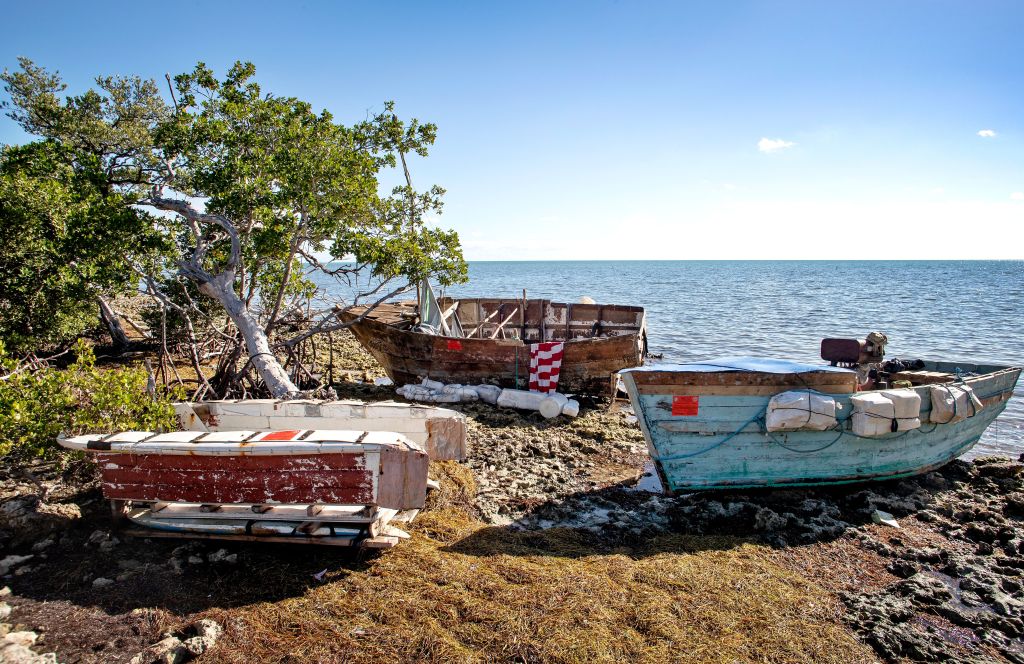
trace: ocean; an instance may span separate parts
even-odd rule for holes
[[[674,363],[738,355],[770,356],[820,363],[819,346],[822,337],[863,338],[869,331],[883,331],[889,338],[887,357],[1024,365],[1021,325],[1024,314],[1024,261],[541,261],[535,262],[470,262],[469,283],[446,289],[452,297],[520,297],[525,287],[528,296],[575,302],[586,295],[600,303],[642,305],[647,311],[650,353],[663,356],[650,362]],[[1024,393],[1019,391],[970,455],[1017,454],[1024,452]]]

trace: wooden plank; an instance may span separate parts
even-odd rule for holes
[[[350,469],[306,471],[293,469],[239,472],[234,470],[182,471],[171,469],[165,471],[157,469],[139,470],[128,467],[115,470],[101,469],[102,481],[106,484],[144,484],[148,482],[158,482],[166,484],[179,484],[185,487],[204,484],[220,486],[266,486],[270,490],[291,486],[309,488],[320,485],[335,486],[346,486],[363,484],[372,474],[369,469]],[[269,500],[245,501],[223,501],[211,500],[203,501],[196,499],[187,502],[223,503],[228,502],[265,503]],[[274,502],[309,503],[316,500],[283,501],[269,496]],[[326,501],[343,503],[347,501]]]
[[[475,328],[467,334],[466,333],[466,337],[472,337],[477,336],[477,332],[482,332],[483,325],[487,323],[499,313],[500,309],[496,309],[495,311],[490,314],[485,318],[479,322]]]
[[[504,319],[495,329],[491,334],[489,338],[491,339],[495,339],[505,326],[512,318],[517,312],[517,310],[515,310]]]
[[[856,390],[856,374],[852,372],[807,372],[788,374],[736,371],[708,372],[676,372],[667,371],[636,371],[629,374],[637,386],[700,386],[749,386],[753,387],[782,386],[797,389],[801,387],[836,386],[848,386],[852,392]]]
[[[163,510],[156,512],[150,509],[150,517],[157,519],[211,519],[222,520],[228,518],[236,518],[243,521],[255,520],[257,514],[260,521],[301,521],[307,517],[308,506],[298,504],[294,505],[263,506],[240,504],[226,504],[221,506],[221,510],[216,513],[199,511],[194,503],[169,503]],[[372,522],[378,518],[375,508],[365,505],[337,506],[325,505],[317,515],[321,521],[328,523],[342,523],[363,524]],[[265,510],[258,512],[254,509],[258,507]]]
[[[397,546],[400,541],[398,537],[392,536],[380,535],[375,537],[366,539],[361,542],[361,547],[369,549],[385,549]]]
[[[377,510],[378,517],[369,524],[369,533],[370,537],[375,537],[382,534],[387,534],[385,531],[388,523],[398,514],[398,510],[383,508]]]
[[[289,483],[287,478],[280,478],[269,485],[261,483],[247,486],[236,481],[217,485],[184,485],[176,482],[164,483],[156,479],[141,483],[102,482],[103,496],[114,499],[145,501],[191,502],[195,501],[233,503],[248,503],[271,499],[297,503],[309,503],[313,498],[335,503],[375,503],[371,474],[367,472],[356,481],[330,480],[321,482],[301,481],[295,478]]]
[[[399,510],[423,508],[426,498],[429,457],[425,452],[403,451],[387,448],[380,451],[380,469],[376,499],[374,502],[381,507]]]
[[[298,471],[320,471],[363,470],[366,466],[364,453],[345,453],[292,456],[204,456],[149,454],[101,453],[94,454],[101,470],[129,469],[139,471],[151,470],[189,472],[198,471],[202,472],[221,470],[227,472],[268,471],[279,472],[283,469],[292,469]]]
[[[276,536],[266,535],[228,535],[166,531],[136,527],[123,530],[119,532],[129,536],[140,538],[202,539],[207,540],[281,543],[344,547],[358,546],[369,540],[361,540],[357,538],[337,537]],[[393,542],[389,545],[383,541],[376,542],[366,548],[387,548],[398,544],[398,538],[393,538]]]
[[[464,420],[459,418],[442,418],[436,417],[425,420],[428,434],[426,450],[431,460],[445,460],[464,461],[467,457],[466,424]]]

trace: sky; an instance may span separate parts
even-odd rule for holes
[[[438,124],[438,140],[428,157],[410,162],[414,184],[422,190],[435,183],[447,189],[445,212],[431,223],[457,230],[469,260],[679,259],[1024,259],[1024,4],[1018,1],[638,2],[319,2],[33,3],[4,1],[0,67],[15,68],[21,55],[62,74],[72,93],[83,92],[97,75],[132,74],[158,79],[189,70],[201,60],[222,74],[236,59],[254,62],[263,90],[308,100],[346,123],[359,121],[394,99],[399,114]],[[29,141],[12,120],[0,118],[0,144]]]

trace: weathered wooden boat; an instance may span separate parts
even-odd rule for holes
[[[100,470],[103,494],[112,501],[115,517],[146,529],[135,533],[145,536],[180,536],[289,542],[383,548],[396,544],[405,534],[390,524],[394,520],[410,520],[424,504],[427,487],[428,454],[400,434],[383,432],[311,430],[167,432],[128,432],[109,435],[87,435],[59,439],[62,446],[92,454]]]
[[[911,476],[937,468],[968,451],[1005,407],[1019,376],[1021,368],[953,362],[919,362],[917,370],[877,375],[902,389],[857,391],[865,386],[854,369],[751,358],[723,358],[693,364],[652,366],[627,370],[621,373],[665,491],[835,484]],[[770,430],[769,417],[796,412],[798,426],[820,418],[814,430],[801,426]],[[899,400],[915,403],[916,413],[899,414]],[[876,402],[892,410],[871,412]],[[813,401],[828,407],[812,406]]]
[[[603,394],[608,392],[611,376],[617,371],[642,364],[647,348],[645,309],[638,306],[562,303],[541,299],[463,299],[439,298],[438,307],[460,323],[460,329],[433,334],[414,330],[420,319],[416,301],[383,304],[369,311],[362,307],[352,308],[341,315],[357,339],[378,360],[395,384],[402,385],[428,378],[446,383],[477,384],[489,383],[507,387],[527,388],[530,371],[530,343],[565,341],[558,391]]]

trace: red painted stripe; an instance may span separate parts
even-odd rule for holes
[[[282,431],[274,431],[259,435],[252,439],[255,441],[291,441],[296,439],[302,431],[298,430],[284,430]]]
[[[346,453],[295,455],[248,456],[210,456],[112,453],[96,453],[95,458],[100,469],[105,471],[110,464],[119,468],[145,470],[175,470],[188,471],[193,470],[270,471],[280,472],[290,470],[302,471],[362,469],[366,467],[365,454],[352,452]]]

